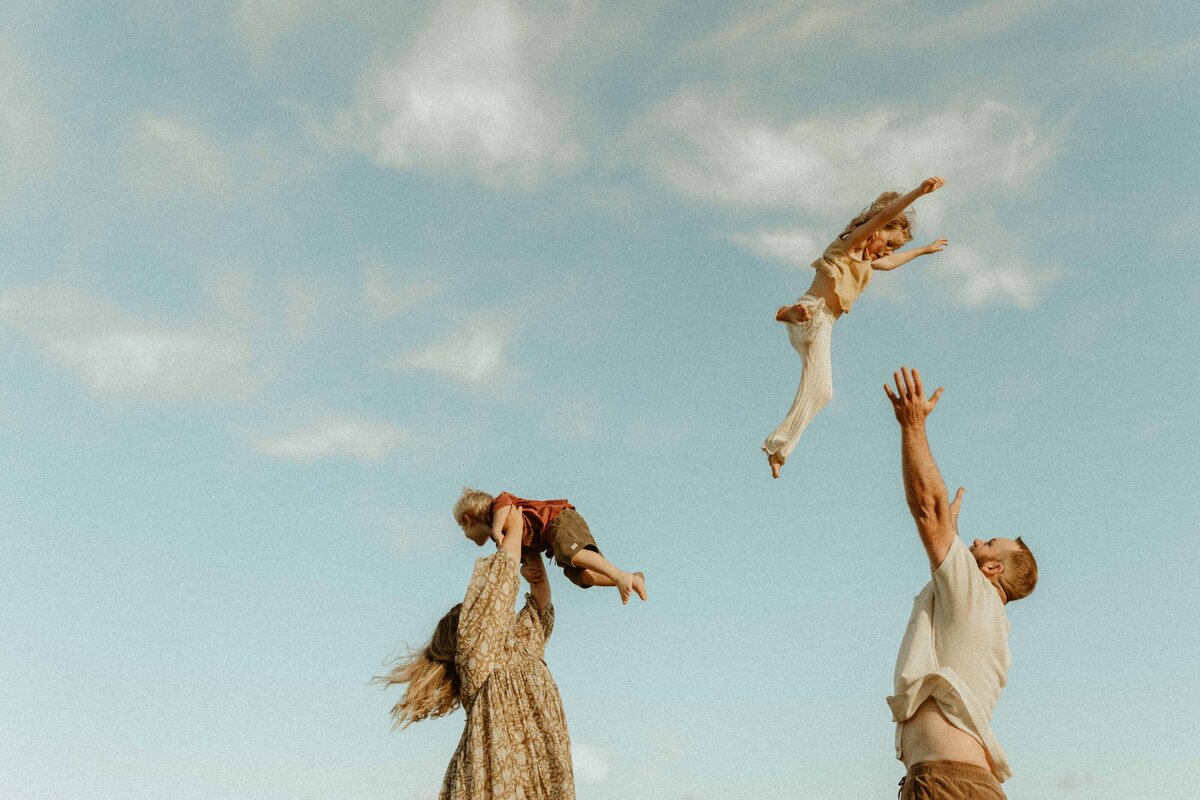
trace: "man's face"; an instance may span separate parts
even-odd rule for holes
[[[978,565],[982,570],[987,563],[995,562],[1004,563],[1006,556],[1019,549],[1015,541],[1008,538],[994,538],[989,540],[975,539],[973,543],[969,548]]]

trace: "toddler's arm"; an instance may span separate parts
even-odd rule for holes
[[[941,177],[931,177],[922,182],[917,188],[889,203],[869,219],[851,232],[845,240],[847,249],[853,249],[867,240],[871,235],[880,230],[889,222],[902,212],[919,197],[937,190],[943,186],[945,182]]]
[[[938,239],[926,246],[901,252],[896,252],[884,257],[871,261],[872,269],[886,271],[895,269],[922,255],[931,254],[941,252],[948,243],[946,239]]]
[[[491,537],[498,545],[502,540],[504,527],[507,521],[513,506],[507,504],[495,512],[493,516],[491,531]]]

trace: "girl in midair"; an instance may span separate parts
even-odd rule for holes
[[[830,338],[833,324],[843,313],[847,313],[869,283],[872,272],[893,270],[922,255],[939,252],[948,244],[946,239],[938,239],[926,246],[904,252],[894,252],[912,239],[910,219],[905,210],[919,197],[941,188],[945,180],[931,176],[907,194],[885,192],[853,219],[812,265],[817,274],[807,292],[794,304],[778,308],[775,319],[786,324],[790,342],[802,359],[801,379],[795,398],[784,420],[763,443],[773,478],[778,478],[782,466],[794,448],[807,424],[832,397],[832,380],[830,360]]]

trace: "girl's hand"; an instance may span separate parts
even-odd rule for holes
[[[918,190],[920,194],[924,195],[940,189],[945,183],[944,179],[934,176],[923,181]]]
[[[948,241],[944,238],[936,240],[923,248],[923,249],[926,254],[930,254],[940,252],[948,245]]]

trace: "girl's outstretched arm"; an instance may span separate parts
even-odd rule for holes
[[[872,269],[886,271],[895,269],[920,256],[940,252],[948,243],[946,239],[939,239],[925,246],[906,251],[893,253],[887,256],[875,260],[871,262]]]
[[[851,232],[847,237],[845,241],[847,249],[853,249],[867,240],[871,235],[880,230],[889,222],[901,213],[919,197],[937,190],[943,186],[945,182],[941,177],[931,177],[922,182],[917,188],[889,203],[869,219]]]

